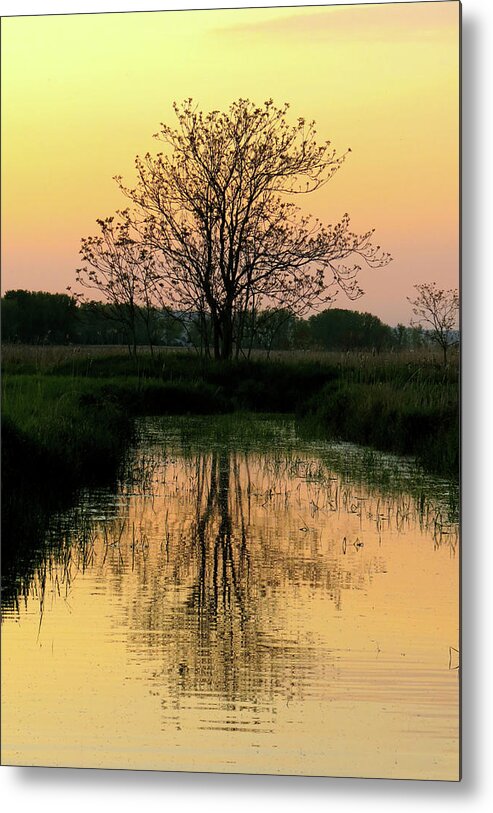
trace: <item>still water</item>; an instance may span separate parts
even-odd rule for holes
[[[453,485],[421,474],[404,461],[353,447],[299,438],[293,422],[248,418],[143,419],[117,491],[91,490],[83,494],[76,508],[58,517],[43,545],[36,572],[20,590],[19,602],[4,610],[2,630],[2,762],[10,764],[442,779],[458,779],[459,689],[458,529]]]

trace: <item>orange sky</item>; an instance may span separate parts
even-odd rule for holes
[[[434,280],[444,287],[458,286],[459,179],[458,46],[459,2],[443,1],[375,5],[6,18],[2,20],[2,290],[21,288],[61,291],[74,284],[81,236],[95,232],[95,218],[108,215],[125,203],[112,178],[117,173],[132,181],[134,156],[159,147],[151,138],[161,121],[173,122],[172,103],[190,96],[204,109],[223,109],[241,95],[260,103],[271,96],[278,105],[290,101],[293,119],[300,115],[317,122],[320,139],[330,138],[340,153],[351,147],[351,156],[327,186],[304,201],[304,208],[330,223],[349,211],[355,231],[376,227],[376,241],[395,258],[387,268],[362,272],[361,281],[366,293],[355,307],[375,313],[389,323],[408,322],[411,314],[407,299],[416,283]]]

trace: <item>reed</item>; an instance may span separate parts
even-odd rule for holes
[[[295,415],[311,430],[330,438],[343,439],[402,454],[415,455],[428,470],[457,478],[459,462],[459,373],[457,357],[445,368],[433,353],[418,354],[319,354],[283,353],[272,359],[258,356],[250,360],[222,363],[208,361],[189,351],[159,351],[154,358],[142,351],[134,361],[119,348],[29,347],[5,347],[3,357],[3,412],[5,419],[45,450],[55,450],[55,458],[68,458],[76,471],[79,466],[97,469],[104,459],[116,457],[131,418],[137,415],[219,414],[246,411]]]

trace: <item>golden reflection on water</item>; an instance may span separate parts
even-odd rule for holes
[[[54,548],[50,546],[18,610],[5,611],[2,632],[2,762],[16,764],[443,779],[458,779],[458,527],[406,493],[385,493],[337,474],[323,462],[324,447],[295,440],[292,427],[271,425],[272,439],[260,447],[245,447],[233,434],[208,444],[184,438],[171,421],[147,420],[119,493],[87,493]]]

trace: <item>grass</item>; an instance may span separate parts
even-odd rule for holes
[[[136,364],[121,348],[15,347],[3,349],[2,406],[2,541],[4,584],[11,585],[11,596],[17,595],[18,573],[30,574],[35,566],[37,549],[47,530],[53,511],[70,505],[79,486],[115,482],[134,429],[134,417],[149,415],[178,415],[177,426],[186,438],[195,424],[184,416],[221,414],[222,420],[214,424],[221,435],[236,425],[240,411],[297,416],[297,430],[306,436],[346,440],[382,450],[414,455],[428,471],[458,479],[459,434],[458,427],[458,363],[443,367],[435,356],[336,354],[279,354],[271,360],[259,354],[249,362],[207,363],[189,351],[158,352],[155,359],[140,351]],[[249,446],[261,440],[269,444],[269,424],[256,421],[244,434],[244,443]],[[373,475],[378,482],[396,478],[380,457],[367,450],[363,453],[371,458]],[[344,469],[346,453],[343,449],[339,465]]]
[[[145,444],[154,453],[153,445],[155,434],[158,438],[156,449],[158,454],[162,454],[162,436],[166,439],[167,454],[195,458],[198,452],[222,451],[229,453],[233,447],[236,452],[267,455],[271,467],[284,471],[296,466],[306,467],[306,456],[313,459],[308,472],[306,469],[303,476],[330,489],[333,472],[340,476],[341,482],[350,486],[361,485],[371,493],[413,498],[417,513],[436,512],[437,506],[449,522],[458,522],[458,485],[429,473],[411,459],[344,442],[321,445],[316,435],[306,422],[294,421],[290,415],[236,412],[207,418],[196,416],[146,419],[137,422],[137,431]]]
[[[84,484],[109,482],[116,477],[123,455],[123,451],[131,436],[132,422],[119,406],[108,402],[100,409],[82,404],[82,397],[94,388],[90,381],[34,375],[7,375],[2,381],[2,598],[16,595],[17,574],[32,572],[37,560],[36,553],[46,533],[52,513],[70,505],[78,487]]]
[[[192,351],[157,348],[154,361],[141,347],[135,362],[121,347],[71,347],[7,345],[3,347],[2,364],[4,371],[9,373],[69,375],[89,377],[137,376],[143,378],[187,378],[209,374],[215,376],[224,375],[236,370],[273,369],[287,368],[291,373],[302,370],[332,371],[356,381],[372,382],[386,380],[397,380],[408,383],[414,379],[421,383],[428,380],[456,382],[458,371],[458,359],[456,355],[445,369],[437,353],[430,351],[422,354],[407,352],[401,354],[387,353],[376,355],[370,353],[302,352],[288,351],[278,352],[269,359],[259,351],[250,361],[243,360],[217,363],[203,359]]]
[[[4,375],[2,385],[2,427],[4,454],[3,471],[6,483],[18,474],[29,482],[48,466],[52,476],[69,484],[78,483],[83,477],[87,482],[104,478],[120,457],[122,448],[131,431],[131,422],[120,405],[106,398],[92,404],[90,400],[94,393],[94,384],[86,379],[51,377],[39,375]],[[21,460],[26,462],[18,473]]]
[[[410,386],[401,386],[397,383],[386,381],[371,384],[366,382],[356,383],[340,380],[324,387],[316,396],[304,404],[301,412],[312,426],[333,437],[354,442],[377,449],[415,456],[427,470],[455,479],[459,470],[459,421],[457,385],[433,381],[415,382]]]
[[[356,442],[386,451],[415,455],[428,470],[457,479],[459,455],[458,406],[458,369],[457,358],[445,369],[436,355],[394,354],[280,354],[273,361],[259,355],[250,361],[222,363],[207,362],[189,351],[159,350],[155,359],[141,350],[136,363],[120,348],[29,347],[15,346],[4,348],[3,414],[8,422],[45,450],[53,449],[57,459],[67,457],[74,469],[98,466],[98,458],[114,459],[125,416],[161,414],[222,414],[240,410],[295,415],[311,430],[328,437]]]

